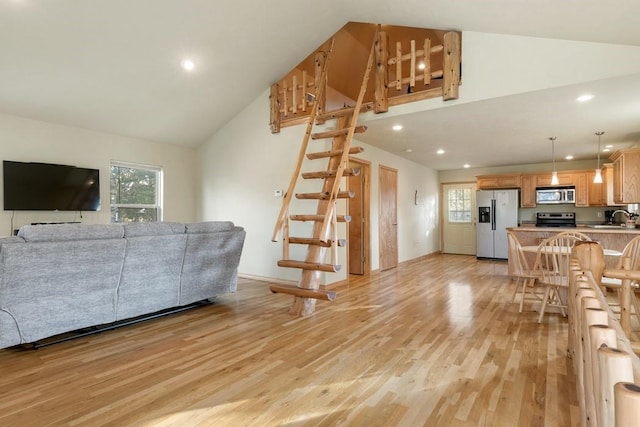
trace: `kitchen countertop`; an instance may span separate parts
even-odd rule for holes
[[[600,228],[585,224],[579,224],[575,227],[536,227],[535,224],[524,224],[518,227],[509,227],[508,230],[517,231],[523,231],[556,232],[573,230],[588,234],[589,233],[625,234],[640,234],[640,228],[616,227],[618,228]]]
[[[522,246],[538,246],[543,240],[563,231],[575,231],[586,234],[594,241],[599,242],[603,248],[619,252],[622,252],[627,244],[633,239],[640,236],[640,228],[628,228],[624,227],[616,228],[594,228],[588,226],[594,224],[580,224],[576,227],[536,227],[535,224],[526,223],[519,227],[511,227],[506,229],[512,231],[516,235]],[[616,268],[620,257],[606,257],[605,262],[607,268]],[[530,257],[529,262],[533,264],[533,254],[526,254]]]

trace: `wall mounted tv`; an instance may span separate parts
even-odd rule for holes
[[[8,161],[3,162],[4,210],[55,211],[100,211],[99,170],[83,168],[65,165],[41,163]]]

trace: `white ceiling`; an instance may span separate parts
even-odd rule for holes
[[[367,122],[367,132],[357,137],[362,141],[437,170],[460,169],[465,163],[472,167],[484,167],[552,162],[552,147],[549,137],[555,137],[555,160],[563,163],[569,154],[576,160],[595,159],[598,148],[598,138],[594,132],[604,131],[601,140],[602,149],[611,144],[610,152],[600,154],[603,161],[616,149],[632,145],[640,140],[640,75],[628,76],[503,97],[388,118],[377,116],[376,120]],[[582,103],[576,101],[576,95],[584,93],[595,95],[591,101]],[[404,128],[398,132],[392,130],[393,124],[401,124]],[[437,149],[444,149],[446,154],[438,155]]]
[[[196,148],[348,21],[371,22],[429,28],[498,33],[621,44],[640,45],[640,2],[633,0],[570,0],[564,1],[478,0],[349,0],[304,1],[300,0],[199,1],[193,0],[0,0],[0,113]],[[595,102],[578,112],[557,101],[581,88],[561,88],[454,106],[402,117],[405,130],[402,137],[387,135],[389,123],[398,119],[385,118],[369,123],[369,131],[360,139],[439,170],[457,168],[466,161],[477,167],[550,161],[549,129],[558,136],[556,150],[559,156],[566,150],[578,158],[594,157],[597,140],[592,132],[606,130],[603,140],[625,143],[637,142],[640,133],[638,116],[639,78],[628,77],[589,84],[589,90],[616,95],[614,103]],[[186,55],[194,59],[197,69],[188,75],[179,66]],[[446,144],[447,158],[434,156],[431,150]]]

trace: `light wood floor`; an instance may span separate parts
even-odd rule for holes
[[[219,297],[215,305],[36,350],[0,349],[0,426],[78,425],[149,426],[422,426],[575,426],[579,418],[571,362],[566,356],[567,320],[556,313],[545,316],[545,324],[538,325],[536,312],[518,313],[516,304],[511,302],[512,290],[504,262],[480,261],[468,256],[440,255],[402,264],[399,268],[335,287],[339,295],[335,303],[319,301],[316,314],[309,318],[294,318],[287,314],[292,296],[270,293],[266,282],[240,279],[238,293]]]

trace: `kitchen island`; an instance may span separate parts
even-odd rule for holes
[[[523,225],[525,226],[506,228],[515,234],[522,246],[528,246],[537,245],[547,238],[564,231],[577,231],[588,236],[594,241],[599,242],[603,248],[610,249],[616,251],[622,252],[628,242],[640,235],[640,228],[627,228],[623,227],[601,228],[596,228],[593,226],[561,227],[540,227]],[[619,257],[610,257],[605,257],[606,268],[614,268],[619,260]],[[535,254],[526,254],[530,267],[534,266]],[[509,272],[512,273],[511,261],[509,264]]]

